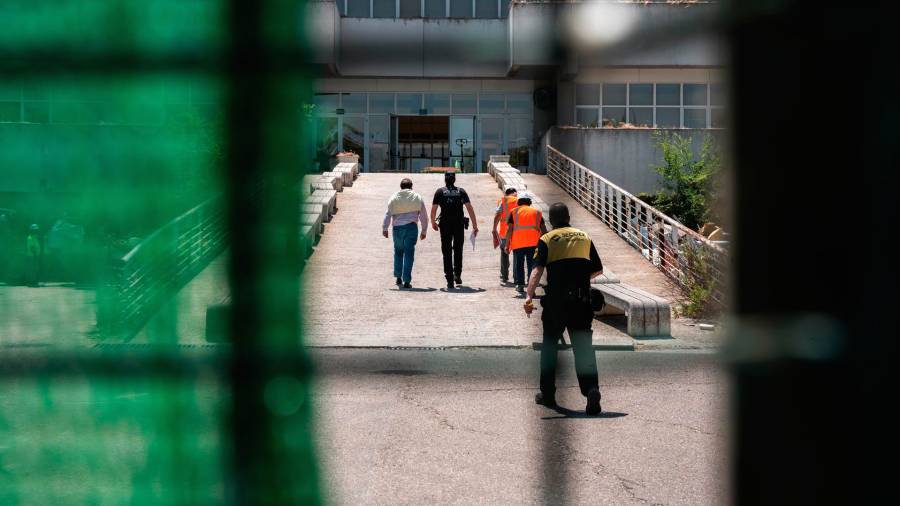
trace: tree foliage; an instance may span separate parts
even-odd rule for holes
[[[712,204],[715,197],[716,180],[721,166],[721,156],[711,137],[707,135],[704,139],[698,157],[693,154],[691,137],[659,130],[653,136],[655,145],[662,153],[662,163],[652,168],[661,176],[663,188],[655,195],[655,207],[690,228],[696,230],[706,221],[716,221],[712,214]]]

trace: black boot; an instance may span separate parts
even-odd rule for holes
[[[541,405],[551,408],[558,407],[554,398],[545,398],[542,392],[538,392],[535,396],[535,403]]]
[[[588,392],[587,397],[587,402],[585,410],[585,413],[590,416],[595,416],[600,414],[602,410],[600,403],[601,394],[598,389],[593,389]]]

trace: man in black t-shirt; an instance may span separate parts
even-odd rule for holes
[[[599,387],[596,360],[592,344],[591,325],[594,313],[590,300],[590,280],[602,274],[603,266],[593,242],[585,232],[570,226],[568,209],[563,203],[557,203],[550,206],[549,217],[553,230],[540,238],[535,255],[535,265],[526,291],[525,312],[530,315],[533,310],[534,291],[546,267],[548,281],[542,301],[543,342],[541,352],[540,393],[536,394],[535,402],[550,407],[555,407],[555,378],[557,359],[557,344],[564,330],[568,331],[573,350],[577,377],[582,394],[587,398],[586,413],[594,416],[601,412]]]
[[[477,235],[478,227],[473,207],[465,190],[455,186],[455,173],[447,172],[444,177],[446,186],[437,190],[434,196],[430,216],[433,230],[440,230],[444,269],[448,289],[454,289],[454,284],[461,285],[462,257],[464,242],[465,219],[463,215],[464,205],[473,225],[473,233]],[[437,211],[440,206],[441,214],[437,218]]]

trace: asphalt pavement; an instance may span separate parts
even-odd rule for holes
[[[519,349],[413,350],[320,350],[313,351],[319,368],[314,403],[324,490],[332,504],[723,504],[727,495],[726,378],[714,353],[692,351],[598,352],[604,415],[587,418],[574,374],[571,351],[562,353],[557,381],[559,410],[535,405],[539,352]]]

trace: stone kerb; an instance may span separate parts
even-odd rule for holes
[[[337,192],[342,192],[345,185],[344,181],[345,179],[343,173],[335,171],[325,172],[322,175],[322,180],[329,181]]]
[[[332,171],[343,175],[343,186],[352,186],[354,180],[359,172],[359,163],[338,163]]]

